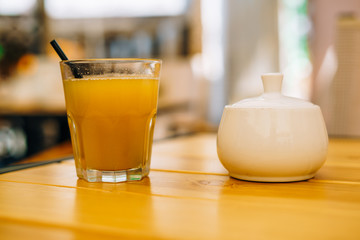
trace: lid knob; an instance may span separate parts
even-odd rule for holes
[[[280,93],[281,91],[282,82],[283,78],[283,74],[281,73],[269,73],[261,75],[261,76],[265,93],[276,92]]]

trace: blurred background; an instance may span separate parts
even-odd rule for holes
[[[234,103],[242,99],[262,94],[261,74],[268,72],[284,72],[283,94],[305,99],[320,105],[325,118],[329,134],[333,136],[360,137],[360,44],[360,0],[201,0],[101,0],[0,0],[0,165],[8,164],[69,139],[64,100],[58,57],[48,44],[55,37],[70,59],[93,58],[149,57],[163,59],[163,65],[159,98],[159,112],[154,139],[158,139],[201,131],[216,131],[225,105]]]

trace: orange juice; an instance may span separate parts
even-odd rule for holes
[[[72,140],[77,168],[80,169],[104,171],[120,171],[130,169],[143,168],[145,163],[150,162],[152,139],[157,109],[158,85],[159,79],[122,77],[123,78],[114,78],[88,79],[84,78],[63,80],[68,119]]]

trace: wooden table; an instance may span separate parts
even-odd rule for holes
[[[0,239],[360,239],[360,139],[330,139],[327,162],[313,179],[307,181],[290,183],[261,183],[241,181],[230,178],[218,160],[216,153],[216,136],[212,134],[198,134],[157,142],[154,146],[151,172],[149,177],[141,181],[116,184],[89,183],[76,178],[73,160],[18,171],[0,175]]]

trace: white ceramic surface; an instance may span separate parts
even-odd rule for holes
[[[313,177],[318,169],[323,165],[327,155],[328,137],[321,110],[318,106],[302,100],[281,95],[282,74],[266,74],[262,76],[264,87],[264,94],[257,98],[247,99],[225,107],[218,132],[217,147],[219,159],[232,177],[245,180],[268,182],[283,182],[304,180]]]

